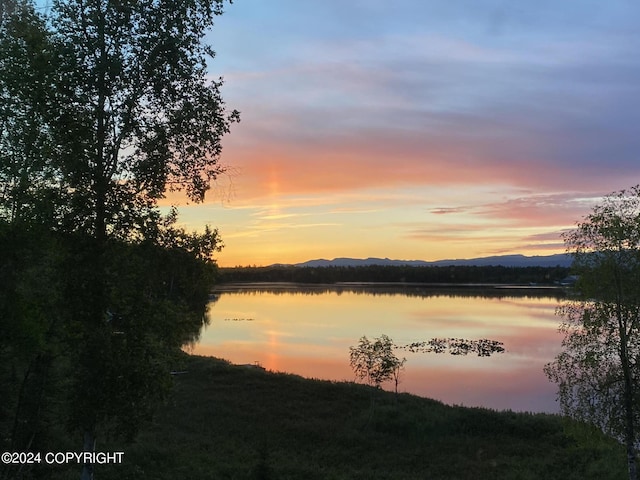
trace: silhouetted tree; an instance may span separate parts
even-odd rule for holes
[[[563,413],[593,424],[626,444],[629,478],[634,480],[638,478],[636,449],[640,414],[640,377],[639,373],[640,347],[640,186],[607,195],[574,230],[565,235],[566,248],[574,255],[574,268],[579,277],[576,287],[577,297],[566,302],[557,312],[564,318],[560,329],[564,332],[563,351],[545,369],[547,376],[558,384],[560,405]]]
[[[0,219],[16,224],[29,224],[34,223],[52,225],[56,218],[59,193],[57,186],[61,172],[56,162],[56,143],[53,126],[56,108],[55,90],[53,86],[56,74],[52,66],[56,61],[56,45],[46,27],[45,21],[36,12],[32,3],[25,0],[3,0],[0,4]]]
[[[350,347],[350,364],[357,378],[366,380],[369,385],[379,388],[382,383],[393,378],[399,373],[399,370],[407,359],[400,360],[395,354],[393,341],[384,334],[372,341],[365,336],[361,337],[358,346],[354,347]]]
[[[225,170],[220,164],[221,138],[238,118],[237,112],[227,112],[220,93],[221,81],[209,81],[205,64],[214,52],[201,42],[217,15],[222,13],[223,0],[151,1],[115,0],[56,0],[43,18],[29,0],[8,0],[0,3],[0,220],[31,235],[42,229],[63,245],[59,258],[49,264],[3,261],[0,267],[13,273],[20,282],[0,293],[6,299],[23,284],[36,287],[37,269],[54,268],[55,304],[49,313],[55,327],[36,313],[37,300],[28,295],[6,302],[6,311],[17,312],[13,319],[20,322],[37,319],[36,331],[53,332],[65,345],[63,351],[69,374],[69,426],[84,431],[85,449],[92,449],[98,428],[122,430],[127,436],[134,432],[167,381],[166,352],[193,338],[202,321],[204,302],[201,286],[211,279],[212,255],[221,245],[217,231],[209,228],[202,234],[191,234],[175,227],[175,211],[163,218],[156,204],[168,190],[183,190],[192,201],[202,201],[211,181]],[[42,369],[24,367],[24,379]],[[41,349],[33,349],[33,358],[43,358]]]

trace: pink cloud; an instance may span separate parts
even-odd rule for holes
[[[624,187],[630,172],[617,172],[603,168],[587,176],[589,168],[577,170],[575,164],[550,162],[533,156],[536,149],[525,139],[472,138],[469,134],[458,136],[441,132],[361,130],[347,132],[310,136],[292,134],[290,139],[279,138],[261,143],[249,139],[245,145],[238,139],[248,134],[239,135],[226,148],[224,160],[238,168],[240,175],[236,178],[235,187],[239,196],[261,197],[276,194],[298,194],[329,193],[378,188],[398,188],[410,186],[450,186],[458,189],[464,199],[464,185],[507,185],[538,193],[529,197],[510,201],[510,205],[487,205],[487,211],[509,210],[527,218],[555,215],[559,206],[565,211],[573,206],[562,202],[581,192],[604,192]],[[571,193],[557,195],[556,190]],[[441,209],[437,213],[447,213]]]
[[[575,192],[568,193],[534,194],[510,199],[497,203],[482,205],[478,208],[477,213],[492,218],[510,219],[512,225],[533,226],[563,225],[572,224],[589,210],[596,201],[585,201],[583,193]],[[593,192],[592,197],[598,197],[602,194]]]

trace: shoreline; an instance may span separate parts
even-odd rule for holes
[[[567,286],[559,285],[483,283],[433,283],[411,282],[346,282],[324,283],[282,282],[230,282],[215,285],[210,292],[212,293],[262,289],[281,290],[290,290],[341,289],[392,289],[431,289],[435,290],[458,289],[503,290],[546,291],[563,292],[567,290]]]

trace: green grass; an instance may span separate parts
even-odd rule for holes
[[[167,404],[159,410],[153,422],[140,435],[135,443],[127,446],[98,444],[98,451],[121,450],[125,452],[123,465],[97,466],[96,478],[121,480],[146,478],[163,479],[448,479],[616,479],[625,477],[625,459],[622,447],[590,430],[553,415],[500,412],[484,409],[447,406],[439,402],[407,394],[394,394],[351,383],[311,380],[292,375],[271,373],[230,364],[213,358],[186,356],[182,367],[189,373],[175,377],[175,389]]]

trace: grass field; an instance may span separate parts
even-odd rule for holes
[[[173,394],[133,445],[99,444],[98,450],[125,451],[123,464],[96,466],[96,479],[365,479],[617,479],[626,477],[624,449],[589,428],[574,424],[554,415],[499,412],[485,409],[448,406],[436,401],[407,394],[398,395],[351,383],[310,380],[294,375],[271,373],[205,357],[185,356],[180,367],[188,373],[176,376]]]

